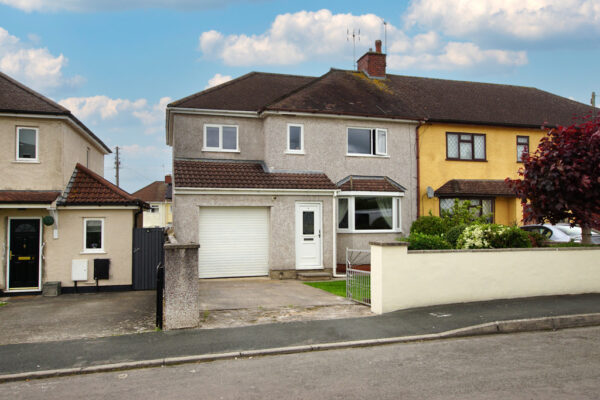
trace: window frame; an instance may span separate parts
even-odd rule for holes
[[[286,129],[287,132],[286,136],[287,140],[286,145],[286,149],[285,153],[290,154],[305,154],[304,145],[304,126],[303,124],[295,123],[288,123]],[[290,128],[293,127],[299,127],[300,129],[300,149],[291,149],[290,146]]]
[[[351,126],[346,128],[346,147],[347,151],[346,154],[347,156],[370,157],[389,157],[387,135],[388,137],[388,129],[386,128],[359,127],[355,126]],[[349,147],[350,129],[365,130],[370,131],[370,153],[351,153]],[[377,144],[379,133],[384,133],[385,141],[385,152],[379,152]]]
[[[203,131],[203,144],[202,151],[213,152],[239,152],[239,125],[229,124],[204,124]],[[237,129],[236,130],[236,149],[223,149],[223,127],[233,128]],[[219,147],[207,147],[207,132],[208,128],[219,128]]]
[[[16,152],[15,159],[17,162],[32,163],[39,163],[39,128],[35,127],[23,126],[16,126]],[[35,130],[35,158],[23,158],[19,157],[19,153],[20,133],[21,129]]]
[[[337,197],[336,195],[337,200],[335,204],[336,208],[336,232],[341,233],[402,233],[402,220],[401,216],[402,206],[402,198],[404,197],[404,193],[400,192],[341,192]],[[358,197],[392,197],[392,215],[393,225],[392,229],[356,229],[355,220],[355,199]],[[348,228],[340,228],[338,219],[339,217],[339,208],[338,201],[341,199],[347,199],[348,203]]]
[[[480,133],[458,132],[446,132],[446,160],[451,161],[466,161],[487,162],[487,141],[486,134]],[[449,157],[449,151],[448,139],[449,135],[458,135],[458,146],[457,151],[458,157],[455,158]],[[484,154],[483,158],[475,158],[475,136],[483,137],[484,143]],[[460,158],[460,143],[471,143],[471,159]],[[460,135],[467,135],[471,136],[470,140],[463,140]]]
[[[519,139],[526,139],[527,141],[527,145],[526,143],[527,148],[527,152],[529,155],[530,141],[530,136],[518,135],[516,137],[516,142],[517,162],[519,163],[523,163],[523,161],[520,156],[522,153],[519,152],[519,147],[520,145],[524,145],[523,143],[519,143]]]
[[[92,217],[83,218],[83,249],[82,254],[95,254],[106,253],[105,248],[105,223],[104,218]],[[87,221],[101,221],[101,248],[87,248]]]
[[[491,200],[491,212],[492,218],[491,223],[495,223],[495,197],[486,197],[488,196],[480,197],[470,197],[450,196],[439,197],[438,206],[438,215],[442,215],[441,200],[444,199],[453,199],[451,200],[457,199],[460,201],[468,201],[477,200],[481,201],[486,200]],[[479,216],[483,216],[483,211],[481,208]]]

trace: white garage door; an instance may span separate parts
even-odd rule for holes
[[[269,230],[268,221],[268,209],[264,207],[200,207],[199,225],[199,278],[255,276],[261,276],[268,275]]]

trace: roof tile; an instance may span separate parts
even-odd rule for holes
[[[436,197],[463,196],[483,196],[506,197],[516,197],[514,190],[503,180],[480,180],[458,179],[454,179],[447,182],[435,191],[434,194]]]
[[[0,190],[0,203],[7,204],[13,203],[18,204],[22,204],[26,203],[31,204],[50,204],[62,193],[59,191],[31,191],[19,190],[15,191],[5,190]]]
[[[174,160],[174,183],[176,187],[211,188],[237,188],[286,189],[336,189],[335,184],[323,173],[311,173],[266,172],[261,162],[252,161],[242,161],[184,160]]]

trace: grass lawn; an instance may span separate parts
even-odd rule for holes
[[[326,291],[338,296],[346,297],[346,280],[336,280],[334,281],[312,282],[304,282],[304,284]]]

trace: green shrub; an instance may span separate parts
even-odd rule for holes
[[[427,250],[448,249],[452,248],[450,244],[441,236],[437,235],[431,235],[420,233],[411,233],[409,237],[404,239],[404,240],[409,242],[408,250]]]
[[[410,230],[411,234],[415,233],[419,233],[429,235],[441,235],[445,233],[445,226],[443,221],[440,217],[432,216],[422,216],[415,220],[412,224]]]
[[[448,230],[456,226],[463,225],[470,225],[474,223],[482,224],[487,223],[490,218],[490,214],[479,216],[477,215],[481,210],[481,206],[472,207],[470,201],[455,199],[453,206],[448,210],[441,210],[441,217],[446,230]]]
[[[458,239],[467,226],[466,224],[460,224],[449,229],[446,233],[444,237],[447,242],[454,248],[456,248],[457,243]]]
[[[512,226],[502,232],[500,236],[501,242],[504,248],[528,248],[532,247],[532,243],[527,233],[516,226]]]
[[[548,238],[540,233],[539,232],[525,231],[532,245],[532,247],[546,247],[548,246],[547,242]]]

